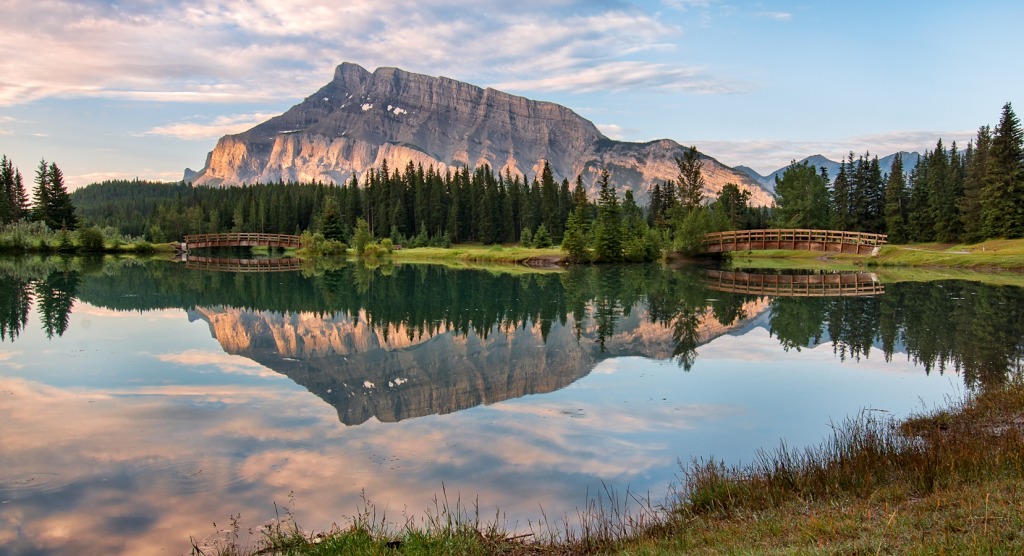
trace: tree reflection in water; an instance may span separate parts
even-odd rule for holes
[[[554,325],[571,326],[577,342],[592,337],[603,354],[622,320],[643,312],[649,322],[671,330],[671,356],[687,371],[694,366],[701,339],[700,325],[711,320],[726,328],[753,317],[745,308],[767,296],[708,290],[704,273],[693,268],[669,269],[656,266],[573,267],[563,271],[543,273],[453,269],[434,265],[383,265],[372,268],[358,262],[330,270],[264,274],[188,271],[168,262],[98,261],[57,259],[0,259],[0,341],[13,342],[24,329],[34,305],[48,338],[67,332],[76,297],[108,309],[138,311],[167,308],[227,307],[287,314],[346,315],[382,332],[401,330],[411,339],[432,336],[442,331],[485,338],[495,330],[515,330],[537,325],[545,343]],[[865,358],[876,347],[887,360],[901,352],[927,372],[960,372],[969,388],[1005,381],[1009,374],[1020,374],[1024,333],[1024,289],[949,280],[887,284],[883,295],[856,297],[769,297],[768,329],[786,351],[830,342],[839,360]]]

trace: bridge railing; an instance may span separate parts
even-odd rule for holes
[[[740,245],[744,245],[743,249],[773,249],[788,245],[801,245],[808,249],[812,245],[821,245],[823,250],[829,245],[852,245],[861,248],[873,248],[887,243],[887,234],[881,234],[835,230],[797,229],[759,229],[719,232],[706,234],[706,250],[710,252],[719,252],[733,250]]]
[[[245,244],[295,244],[301,242],[301,237],[287,234],[249,233],[218,233],[214,234],[191,234],[184,237],[185,244],[200,244],[207,243],[228,244],[232,243]]]

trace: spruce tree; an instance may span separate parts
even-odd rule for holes
[[[585,202],[576,205],[567,222],[566,230],[561,243],[561,249],[572,262],[584,262],[589,260],[588,244],[587,239],[589,235],[589,223],[588,208]]]
[[[776,177],[775,197],[776,203],[774,228],[797,228],[826,229],[829,223],[829,195],[827,183],[817,172],[814,166],[809,165],[806,161],[799,163],[793,161],[780,178]]]
[[[887,180],[885,196],[885,210],[886,232],[890,243],[902,244],[907,242],[908,235],[907,230],[907,216],[908,200],[906,177],[904,173],[901,153],[896,153],[891,170]]]
[[[849,165],[845,160],[841,163],[837,176],[833,183],[831,194],[831,228],[837,230],[851,230],[850,213],[850,186],[849,179],[852,167],[853,152],[849,152]]]
[[[320,230],[326,240],[345,241],[345,227],[343,223],[337,201],[334,195],[328,195],[325,200],[324,207],[321,214],[320,225]]]
[[[1024,236],[1024,131],[1009,102],[1004,105],[1000,121],[993,134],[983,192],[982,201],[985,237],[1017,238]]]
[[[933,241],[935,229],[933,215],[930,208],[932,192],[928,174],[931,153],[927,151],[920,158],[910,174],[909,181],[910,196],[909,197],[908,228],[909,241],[916,243]]]
[[[0,226],[14,221],[14,182],[15,176],[13,164],[4,154],[0,161]]]
[[[985,176],[987,172],[988,162],[988,155],[992,139],[990,126],[983,126],[979,129],[974,145],[969,144],[965,161],[963,193],[958,206],[963,233],[963,240],[971,243],[980,241],[984,239],[983,226],[982,200]]]
[[[47,213],[51,204],[50,183],[50,177],[49,166],[45,159],[41,159],[36,171],[35,184],[33,192],[35,203],[32,210],[34,220],[46,222]]]
[[[600,262],[616,262],[622,260],[622,228],[621,211],[616,192],[609,183],[609,174],[607,170],[603,170],[599,181],[600,187],[598,205],[598,218],[595,223],[594,236],[594,260]]]
[[[691,146],[682,156],[675,159],[678,167],[677,186],[678,197],[684,213],[701,206],[703,199],[705,182],[701,171],[703,163],[695,146]]]
[[[65,185],[62,171],[57,167],[56,163],[51,162],[49,166],[49,204],[46,220],[51,229],[60,229],[73,230],[77,229],[77,219],[74,206]]]

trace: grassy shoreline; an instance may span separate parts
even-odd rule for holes
[[[1024,240],[991,240],[976,244],[939,244],[887,245],[882,247],[877,255],[859,255],[832,253],[824,254],[818,252],[777,250],[733,252],[730,256],[731,265],[749,268],[774,269],[808,269],[861,270],[866,267],[874,269],[892,269],[907,268],[994,272],[1024,272]]]
[[[216,547],[194,547],[194,554],[551,554],[812,553],[835,554],[894,553],[1007,553],[1024,551],[1024,385],[1017,376],[1012,384],[952,402],[945,408],[897,422],[866,414],[834,425],[833,437],[810,449],[794,449],[784,445],[772,452],[759,452],[748,466],[729,467],[713,460],[697,461],[683,468],[684,482],[665,507],[649,505],[631,513],[592,507],[580,512],[581,524],[573,531],[540,525],[541,530],[517,536],[457,505],[441,504],[422,519],[399,526],[389,525],[370,508],[329,532],[307,534],[289,517],[266,526],[259,546],[241,546],[229,539]]]

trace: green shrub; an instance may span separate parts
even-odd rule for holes
[[[103,252],[105,245],[105,241],[103,233],[97,227],[89,227],[78,230],[78,241],[81,250],[88,252]]]

